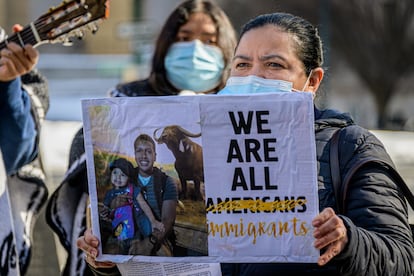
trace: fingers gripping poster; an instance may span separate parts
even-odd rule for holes
[[[311,222],[318,212],[316,151],[314,133],[314,114],[312,98],[309,93],[278,93],[252,96],[187,96],[87,99],[82,101],[89,188],[91,203],[92,230],[100,240],[100,260],[123,262],[133,258],[140,261],[163,262],[316,262],[319,252],[313,246]]]

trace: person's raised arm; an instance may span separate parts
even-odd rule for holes
[[[35,123],[31,113],[31,105],[29,96],[22,87],[20,76],[27,73],[35,67],[39,57],[39,52],[30,45],[26,45],[22,47],[10,41],[5,48],[0,51],[0,144],[7,173],[12,174],[24,165],[30,162],[37,156],[36,133]]]

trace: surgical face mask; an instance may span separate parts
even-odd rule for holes
[[[224,59],[221,49],[215,46],[207,45],[198,40],[194,40],[190,42],[177,42],[172,45],[168,51],[164,63],[166,70],[166,76],[170,83],[179,90],[190,90],[196,92],[203,92],[211,90],[218,86],[221,80],[224,67]]]
[[[292,92],[292,83],[287,81],[270,79],[266,79],[253,75],[243,77],[230,77],[227,82],[225,87],[217,93],[222,95],[239,94],[246,94],[265,93]]]

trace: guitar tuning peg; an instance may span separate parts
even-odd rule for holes
[[[92,34],[96,34],[97,33],[99,29],[98,24],[95,23],[91,25],[91,28]]]
[[[76,37],[80,40],[82,40],[84,36],[84,32],[80,30],[76,32]]]
[[[72,46],[73,44],[73,42],[69,39],[65,39],[62,44],[64,46]]]

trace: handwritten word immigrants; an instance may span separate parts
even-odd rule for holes
[[[252,237],[252,244],[256,243],[258,237],[264,236],[277,238],[287,234],[289,235],[292,234],[295,236],[305,236],[309,232],[310,228],[306,221],[302,221],[298,218],[294,218],[288,221],[257,222],[258,223],[249,222],[245,223],[241,217],[239,224],[230,223],[226,222],[219,224],[212,222],[208,222],[209,228],[209,235],[213,236],[228,237],[232,236],[235,237]]]

